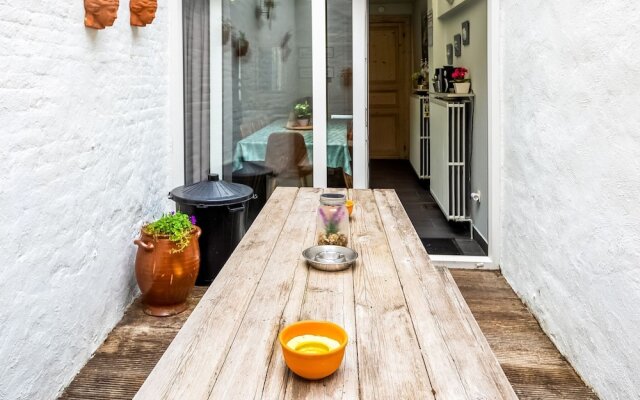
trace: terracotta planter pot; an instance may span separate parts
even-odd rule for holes
[[[302,119],[297,119],[297,122],[298,126],[303,127],[305,127],[309,125],[309,123],[310,119],[306,118]]]
[[[238,39],[236,43],[236,53],[238,57],[245,57],[248,52],[249,47],[249,43],[247,40],[243,39]]]
[[[154,316],[168,316],[178,314],[187,308],[186,300],[189,293],[194,286],[198,273],[200,261],[200,254],[198,241],[201,231],[199,227],[195,227],[189,245],[181,252],[171,254],[171,250],[176,248],[173,242],[169,241],[168,236],[158,236],[157,240],[142,229],[141,238],[134,241],[138,248],[135,265],[137,283],[142,293],[142,299],[145,313]]]

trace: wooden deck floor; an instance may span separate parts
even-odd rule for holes
[[[536,321],[498,272],[485,271],[451,270],[452,274],[470,308],[520,399],[598,399],[595,395],[589,390],[543,332]],[[177,316],[166,318],[155,318],[144,315],[138,300],[130,307],[123,319],[110,334],[107,339],[62,395],[60,399],[129,399],[133,397],[204,293],[205,288],[196,287],[191,294],[189,310]]]

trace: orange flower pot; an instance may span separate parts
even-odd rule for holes
[[[136,279],[142,294],[142,301],[145,313],[154,316],[167,316],[174,315],[186,310],[187,306],[186,300],[192,288],[194,287],[200,264],[200,254],[198,241],[201,231],[199,227],[194,227],[189,244],[182,252],[171,252],[177,248],[166,235],[159,235],[155,237],[145,232],[144,226],[141,232],[141,238],[134,241],[138,248],[135,265]]]
[[[316,380],[324,378],[332,374],[339,368],[344,356],[345,348],[348,341],[348,334],[338,325],[328,321],[300,321],[284,328],[279,335],[279,339],[282,349],[284,358],[287,365],[294,373],[301,377],[311,380]],[[314,335],[327,337],[336,340],[341,346],[324,354],[310,354],[297,351],[288,347],[287,344],[292,338],[303,335]]]

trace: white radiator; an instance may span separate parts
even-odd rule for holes
[[[417,175],[421,179],[430,179],[429,145],[430,147],[429,126],[429,102],[427,96],[412,95],[410,98],[410,162]]]
[[[470,216],[468,210],[469,188],[467,184],[467,156],[468,146],[467,123],[467,109],[469,105],[469,101],[448,101],[432,98],[430,102],[430,114],[431,128],[430,132],[431,144],[430,152],[431,170],[430,191],[439,206],[448,220],[459,221],[470,221]]]

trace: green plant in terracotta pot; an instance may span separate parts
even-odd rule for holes
[[[297,120],[298,125],[303,127],[308,126],[312,115],[311,107],[307,100],[303,103],[297,103],[294,107],[294,113]]]
[[[168,316],[178,314],[187,308],[186,300],[190,291],[194,286],[198,274],[200,261],[200,253],[198,241],[201,231],[196,225],[195,217],[180,213],[170,213],[151,223],[144,225],[141,230],[141,237],[133,242],[138,246],[135,266],[136,278],[142,294],[142,300],[145,313],[156,316]]]

